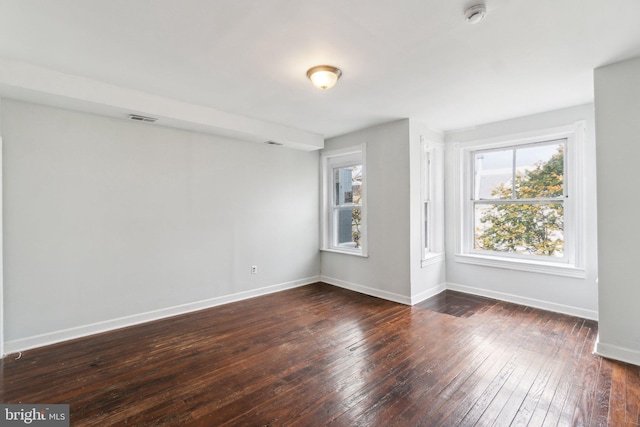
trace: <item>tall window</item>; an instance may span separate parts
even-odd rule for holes
[[[422,232],[423,250],[422,259],[425,259],[432,250],[433,243],[432,232],[433,213],[432,192],[432,169],[431,165],[433,153],[433,149],[423,144],[422,149],[423,150],[422,167]]]
[[[461,208],[460,241],[457,261],[516,268],[514,263],[524,263],[522,269],[541,272],[535,265],[550,266],[545,272],[573,275],[568,269],[583,269],[582,246],[582,180],[581,149],[584,131],[582,122],[575,125],[538,132],[515,139],[508,138],[459,144]]]
[[[324,152],[322,156],[323,166],[323,209],[324,213],[322,249],[331,251],[362,255],[366,255],[366,225],[364,145],[349,149]]]

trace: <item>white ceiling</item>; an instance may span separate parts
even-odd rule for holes
[[[409,117],[421,120],[435,130],[445,131],[593,101],[592,75],[595,67],[640,55],[640,0],[486,0],[489,15],[477,25],[465,24],[463,10],[474,1],[456,0],[19,0],[0,0],[0,58],[159,96],[330,137],[389,120]],[[323,63],[340,67],[344,74],[336,87],[328,92],[315,89],[306,78],[306,69]]]

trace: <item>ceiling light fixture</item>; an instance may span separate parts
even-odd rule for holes
[[[321,65],[310,68],[307,72],[307,76],[316,87],[320,89],[325,90],[331,88],[335,85],[342,74],[341,70],[335,67],[326,65]]]
[[[483,20],[487,12],[485,4],[477,4],[468,8],[465,12],[465,18],[467,23],[471,24],[475,24]]]

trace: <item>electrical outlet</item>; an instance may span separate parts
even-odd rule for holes
[[[256,265],[252,265],[251,268],[251,273],[252,275],[256,275],[258,272],[258,267]]]

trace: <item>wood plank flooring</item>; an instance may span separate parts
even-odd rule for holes
[[[11,354],[2,361],[0,401],[4,403],[69,403],[72,426],[222,426],[227,425],[250,426],[525,426],[640,426],[640,367],[611,361],[592,354],[597,330],[596,322],[479,297],[447,291],[412,308],[319,283],[172,318],[23,352],[20,358]]]

